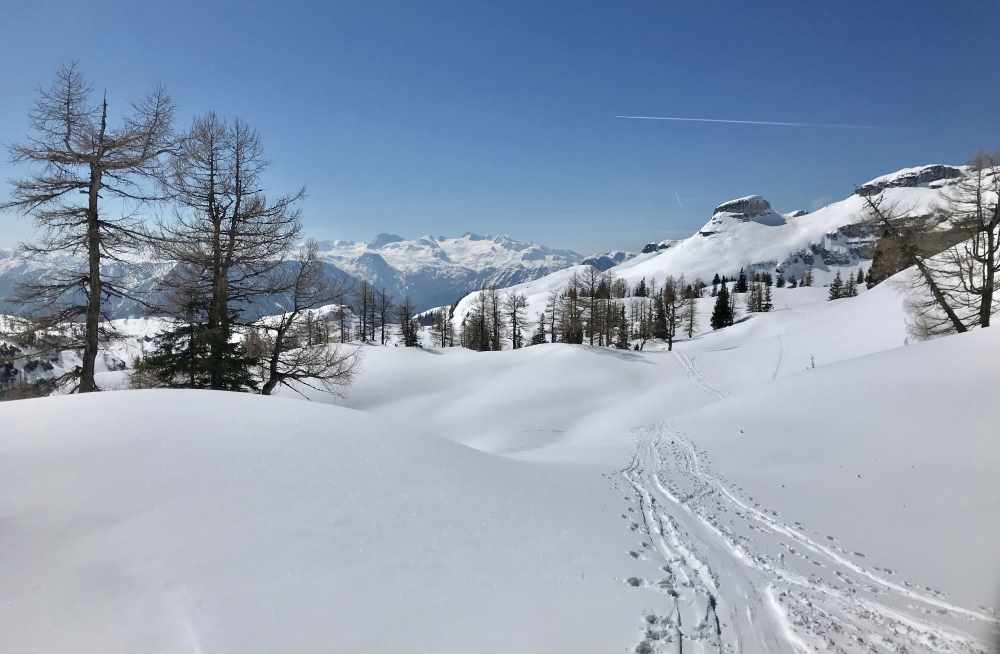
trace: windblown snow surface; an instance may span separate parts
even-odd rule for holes
[[[1000,330],[990,329],[919,344],[907,343],[901,295],[891,282],[855,298],[826,303],[824,289],[776,289],[776,310],[663,351],[629,352],[553,344],[497,353],[366,347],[358,381],[337,404],[198,391],[131,391],[0,403],[0,624],[4,651],[224,653],[287,652],[988,652],[997,636],[1000,446],[997,436]]]

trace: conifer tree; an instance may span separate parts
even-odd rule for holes
[[[722,283],[719,288],[710,322],[712,329],[717,330],[733,324],[733,314],[730,302],[730,294],[725,283]]]
[[[840,299],[843,295],[844,290],[843,283],[839,270],[836,274],[834,279],[830,286],[828,300],[833,300]]]
[[[748,289],[747,277],[742,267],[739,274],[734,293],[746,293]]]
[[[536,329],[530,341],[530,345],[535,345],[544,344],[546,341],[546,317],[543,311],[539,315]]]
[[[655,316],[653,324],[653,337],[659,339],[667,339],[668,335],[668,327],[667,322],[666,309],[662,295],[657,294],[654,300],[655,312]]]

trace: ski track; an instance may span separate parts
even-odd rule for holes
[[[800,523],[790,523],[711,471],[711,457],[667,423],[638,429],[634,458],[620,472],[630,505],[621,517],[629,519],[633,533],[643,538],[638,550],[628,553],[646,568],[657,565],[653,580],[636,575],[625,580],[631,585],[660,593],[657,608],[641,616],[641,632],[633,650],[638,654],[674,652],[714,652],[723,653],[786,652],[797,654],[828,651],[849,654],[864,652],[986,654],[989,646],[971,634],[999,629],[997,616],[951,603],[943,593],[907,580],[888,578],[898,573],[855,561],[864,555],[843,546],[830,534],[813,534]],[[691,358],[675,350],[675,357],[693,383],[715,398],[724,399],[726,394],[703,377]],[[780,341],[776,374],[783,355]]]

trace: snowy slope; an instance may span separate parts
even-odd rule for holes
[[[0,580],[6,593],[0,612],[5,652],[137,652],[478,652],[607,651],[619,650],[646,602],[614,570],[633,540],[622,528],[605,480],[596,471],[533,465],[490,455],[443,440],[416,436],[404,428],[358,412],[316,403],[233,394],[186,391],[134,391],[4,403],[0,408],[0,513],[4,518]],[[581,614],[596,618],[583,625]]]
[[[366,369],[344,403],[391,417],[422,415],[421,428],[488,451],[537,462],[606,461],[621,453],[623,432],[639,442],[619,486],[634,499],[624,513],[647,536],[632,573],[645,593],[664,598],[655,604],[653,633],[632,642],[637,649],[665,642],[677,623],[703,626],[710,595],[716,598],[723,642],[746,651],[950,651],[979,652],[997,633],[996,593],[1000,586],[1000,563],[993,554],[1000,527],[988,517],[1000,510],[1000,494],[993,480],[1000,469],[1000,448],[994,436],[997,415],[989,397],[1000,378],[993,353],[1000,350],[1000,332],[984,332],[919,344],[908,343],[898,277],[856,298],[827,302],[825,288],[775,290],[776,311],[678,345],[678,352],[621,353],[578,346],[544,346],[503,353],[405,352],[408,362],[401,366],[395,352],[375,349],[366,357]],[[712,652],[713,629],[697,628],[683,637]],[[669,587],[678,591],[678,609],[670,598]]]
[[[661,281],[668,275],[710,281],[715,274],[734,276],[741,269],[773,272],[780,268],[788,277],[800,279],[807,269],[812,270],[816,285],[827,284],[837,272],[855,272],[859,266],[868,268],[878,230],[866,226],[853,228],[865,220],[865,199],[855,193],[842,200],[808,213],[795,211],[780,215],[763,197],[751,195],[720,204],[705,226],[687,239],[665,242],[662,247],[646,247],[642,253],[610,268],[600,267],[634,285],[641,279]],[[904,169],[869,181],[858,188],[883,191],[886,206],[893,205],[917,215],[927,215],[944,205],[948,193],[966,168],[935,164]],[[529,316],[533,317],[545,305],[530,299],[543,296],[537,292],[564,285],[568,273],[564,270],[554,275],[511,288],[529,297]]]
[[[1000,453],[992,395],[1000,383],[1000,333],[994,329],[906,346],[898,295],[884,285],[857,298],[825,303],[818,289],[795,289],[776,295],[779,310],[679,345],[677,352],[629,352],[554,344],[498,353],[365,346],[359,377],[344,398],[316,397],[327,403],[190,391],[140,391],[10,402],[0,407],[0,516],[4,516],[0,624],[11,651],[198,651],[671,652],[781,652],[836,651],[983,652],[997,630],[996,605]],[[816,368],[802,364],[814,352]]]
[[[830,267],[810,249],[813,245],[833,252],[845,251],[846,239],[836,235],[839,228],[863,221],[865,202],[861,196],[852,195],[845,199],[809,213],[794,217],[775,216],[781,220],[764,221],[739,219],[727,212],[717,212],[702,229],[687,239],[648,258],[628,261],[612,269],[615,275],[634,283],[643,278],[661,280],[668,275],[711,280],[714,274],[735,275],[740,268],[773,270],[779,265],[789,274],[799,278],[806,267],[802,260],[811,258],[818,283],[828,281],[824,272]],[[930,213],[944,202],[941,189],[925,187],[892,187],[885,190],[886,202],[898,204],[920,214]],[[857,268],[858,258],[847,258],[844,266]]]

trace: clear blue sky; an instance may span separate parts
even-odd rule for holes
[[[845,196],[859,182],[899,167],[930,162],[963,162],[974,149],[1000,147],[1000,74],[996,67],[998,2],[593,2],[330,2],[216,3],[212,2],[128,3],[8,0],[3,8],[0,143],[22,139],[36,88],[49,82],[60,63],[77,59],[97,90],[107,88],[112,102],[124,103],[162,81],[177,101],[181,126],[206,109],[246,118],[263,133],[277,190],[306,185],[305,220],[308,233],[323,238],[367,239],[382,230],[407,235],[499,232],[585,252],[613,248],[637,249],[644,241],[687,234],[703,224],[715,205],[731,197],[760,192],[780,210],[808,208]],[[729,119],[871,124],[877,129],[844,129],[620,120],[618,114],[691,116]],[[29,237],[31,224],[20,217],[0,216],[0,245]],[[0,165],[3,182],[17,174],[4,160]]]

